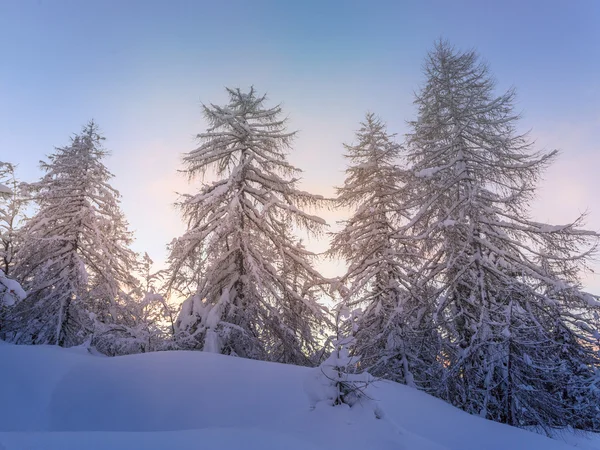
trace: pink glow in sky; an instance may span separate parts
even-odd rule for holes
[[[112,183],[123,195],[123,208],[137,239],[134,249],[148,252],[159,265],[165,260],[167,243],[185,229],[173,205],[178,192],[193,192],[197,184],[178,174],[181,154],[195,148],[194,136],[205,128],[199,102],[221,103],[227,100],[223,86],[256,87],[259,92],[267,92],[272,103],[282,102],[291,128],[299,131],[290,161],[305,171],[302,188],[329,197],[344,178],[343,142],[351,142],[359,122],[368,110],[380,115],[400,138],[408,129],[405,122],[416,117],[411,98],[422,82],[421,63],[436,38],[443,36],[462,49],[475,47],[489,63],[501,90],[516,86],[518,93],[517,109],[523,111],[522,130],[530,129],[539,149],[562,149],[562,155],[546,175],[531,213],[538,220],[561,224],[574,219],[580,212],[589,211],[587,227],[600,231],[600,178],[597,174],[600,160],[600,2],[580,0],[575,6],[562,1],[497,2],[464,1],[396,2],[277,2],[109,1],[25,1],[0,3],[0,159],[18,164],[21,177],[29,182],[39,177],[38,162],[93,117],[107,136],[106,146],[114,153],[106,163],[116,176]],[[341,273],[343,265],[323,261],[322,270],[328,277]],[[600,277],[588,273],[584,283],[595,293],[600,293]],[[321,215],[332,224],[346,216],[346,211],[321,211]],[[327,248],[326,239],[310,244],[316,252]]]

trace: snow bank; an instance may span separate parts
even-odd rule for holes
[[[335,449],[414,450],[533,450],[599,449],[600,441],[571,435],[566,437],[570,444],[471,416],[421,392],[390,382],[376,383],[370,387],[369,396],[378,401],[384,416],[379,420],[367,408],[332,407],[320,402],[312,411],[305,389],[306,380],[315,376],[315,369],[260,362],[200,352],[165,352],[110,358],[91,355],[84,348],[71,349],[19,346],[0,343],[0,450],[192,449],[329,450]]]

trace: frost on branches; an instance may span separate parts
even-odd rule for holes
[[[251,358],[309,364],[308,356],[316,350],[315,327],[325,321],[323,309],[315,299],[314,290],[325,282],[312,266],[313,254],[302,247],[292,236],[293,227],[299,227],[313,234],[320,232],[326,224],[323,220],[305,212],[304,208],[316,206],[323,199],[297,188],[299,170],[288,163],[287,154],[294,134],[286,131],[280,106],[265,107],[265,96],[258,96],[253,89],[245,93],[238,89],[227,89],[230,101],[226,106],[204,105],[204,114],[210,128],[198,135],[200,146],[183,157],[190,179],[213,168],[217,181],[203,186],[198,194],[185,196],[179,205],[188,226],[188,231],[171,245],[169,288],[181,292],[192,291],[176,323],[177,339],[184,346]]]
[[[7,307],[12,306],[26,297],[26,294],[18,282],[6,276],[6,275],[2,269],[0,269],[0,318],[3,312],[3,307]],[[0,329],[2,324],[0,321]]]
[[[403,200],[401,194],[404,173],[397,165],[401,149],[387,132],[384,124],[370,112],[356,134],[356,145],[345,145],[350,164],[346,171],[346,178],[343,186],[337,189],[337,206],[356,210],[339,232],[334,234],[329,252],[332,257],[341,257],[346,260],[349,266],[341,281],[345,287],[342,292],[343,302],[346,308],[355,312],[352,320],[347,322],[353,327],[347,333],[355,337],[353,351],[362,355],[360,364],[373,374],[414,386],[416,382],[423,386],[426,380],[414,380],[414,375],[419,373],[416,366],[422,366],[421,373],[435,362],[428,360],[428,354],[425,350],[436,342],[435,337],[425,325],[425,303],[416,301],[409,288],[414,277],[414,268],[418,263],[410,248],[394,237],[402,219]]]
[[[6,276],[9,276],[14,264],[14,259],[16,251],[19,245],[19,240],[21,236],[20,229],[25,218],[24,212],[28,202],[25,194],[26,184],[18,181],[16,174],[16,166],[12,164],[0,161],[0,268]]]
[[[176,347],[173,342],[175,313],[176,307],[166,299],[160,290],[162,286],[164,271],[152,272],[153,261],[145,252],[138,267],[139,277],[142,281],[141,286],[134,291],[124,306],[128,314],[128,321],[124,323],[96,323],[92,345],[101,352],[108,355],[122,355],[174,349]]]
[[[132,237],[119,207],[119,193],[107,183],[113,177],[101,161],[108,153],[101,145],[103,140],[95,123],[91,122],[72,138],[70,145],[57,149],[41,167],[46,172],[40,181],[32,185],[35,200],[39,207],[38,213],[26,223],[21,246],[17,254],[14,275],[28,291],[28,297],[11,310],[3,334],[6,339],[16,343],[35,344],[78,345],[88,339],[93,333],[110,325],[129,326],[134,321],[126,306],[138,284],[132,274],[136,267],[135,255],[128,247]]]
[[[405,209],[413,211],[398,231],[398,237],[409,245],[417,247],[424,258],[418,269],[418,284],[429,287],[430,295],[422,301],[436,304],[434,319],[443,341],[436,359],[442,362],[443,374],[432,392],[471,413],[518,426],[539,426],[548,432],[555,427],[569,426],[599,430],[597,371],[600,361],[598,355],[598,300],[582,291],[578,275],[595,246],[597,233],[580,229],[582,218],[563,226],[550,226],[532,221],[528,215],[529,204],[542,171],[554,159],[556,152],[545,154],[533,152],[529,138],[516,132],[518,117],[513,111],[514,91],[495,96],[493,80],[474,52],[458,52],[445,42],[439,42],[425,61],[426,84],[417,96],[418,116],[406,141],[411,175],[404,189]]]

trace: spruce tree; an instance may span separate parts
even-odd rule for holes
[[[203,186],[197,194],[185,196],[179,205],[188,226],[187,232],[172,245],[170,287],[196,285],[196,291],[184,304],[177,322],[177,340],[184,345],[209,351],[246,357],[309,364],[308,355],[316,344],[316,338],[306,330],[304,324],[318,325],[325,321],[323,308],[310,293],[313,288],[326,282],[311,265],[313,254],[299,246],[292,236],[295,226],[318,234],[326,224],[323,220],[303,210],[318,205],[323,198],[297,189],[299,171],[286,160],[295,133],[287,131],[280,106],[265,107],[266,97],[257,95],[253,87],[248,93],[237,89],[227,89],[229,103],[224,106],[211,105],[202,107],[209,126],[207,131],[198,135],[200,146],[184,156],[185,172],[192,178],[213,168],[218,181]],[[182,269],[188,272],[187,276],[181,277]]]
[[[90,122],[67,146],[56,149],[41,166],[46,174],[32,187],[39,210],[26,224],[21,247],[17,255],[14,273],[29,293],[28,298],[12,309],[4,334],[7,339],[17,343],[69,346],[81,344],[100,328],[112,325],[127,325],[133,322],[127,304],[139,285],[133,274],[136,267],[136,256],[129,248],[132,237],[119,206],[119,194],[108,182],[113,176],[102,162],[109,152],[102,147],[103,138],[94,122]]]
[[[517,132],[518,116],[514,111],[514,90],[495,96],[495,84],[487,68],[473,51],[459,52],[445,42],[438,42],[425,63],[426,84],[415,99],[419,115],[406,139],[410,172],[403,198],[409,199],[404,208],[413,211],[398,232],[398,237],[418,247],[425,261],[418,267],[418,283],[429,288],[431,294],[422,301],[436,304],[434,319],[444,342],[436,358],[443,362],[444,373],[434,391],[437,395],[471,413],[517,426],[540,426],[548,432],[555,427],[572,426],[591,429],[597,426],[598,410],[590,405],[598,401],[595,372],[600,362],[597,354],[598,300],[583,291],[578,276],[595,246],[597,233],[581,229],[582,217],[566,225],[552,226],[534,221],[529,217],[529,208],[539,176],[558,153],[535,153],[527,136]]]

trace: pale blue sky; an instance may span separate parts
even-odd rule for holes
[[[165,244],[184,229],[174,208],[175,190],[191,192],[195,188],[177,174],[181,154],[194,148],[193,136],[204,129],[199,102],[224,102],[223,86],[255,87],[268,93],[272,102],[282,102],[292,128],[300,130],[291,160],[305,171],[304,188],[328,196],[343,179],[342,142],[349,142],[365,112],[371,109],[388,122],[390,130],[402,134],[407,130],[405,121],[416,117],[411,96],[423,81],[420,64],[436,38],[444,37],[460,48],[476,48],[490,65],[501,90],[515,85],[519,93],[517,108],[523,112],[522,129],[530,129],[540,148],[562,148],[561,160],[548,172],[533,211],[539,220],[566,223],[579,212],[590,209],[588,226],[600,231],[600,179],[597,175],[600,157],[600,1],[361,1],[168,1],[0,0],[0,159],[18,163],[22,179],[33,180],[40,176],[37,163],[92,117],[97,121],[107,137],[106,145],[114,154],[106,163],[116,176],[113,183],[123,194],[123,208],[137,236],[136,250],[147,250],[157,262],[165,258]],[[587,277],[586,284],[600,294],[600,278]],[[342,217],[342,211],[323,213],[330,222]],[[331,264],[322,266],[329,276],[337,270]]]

